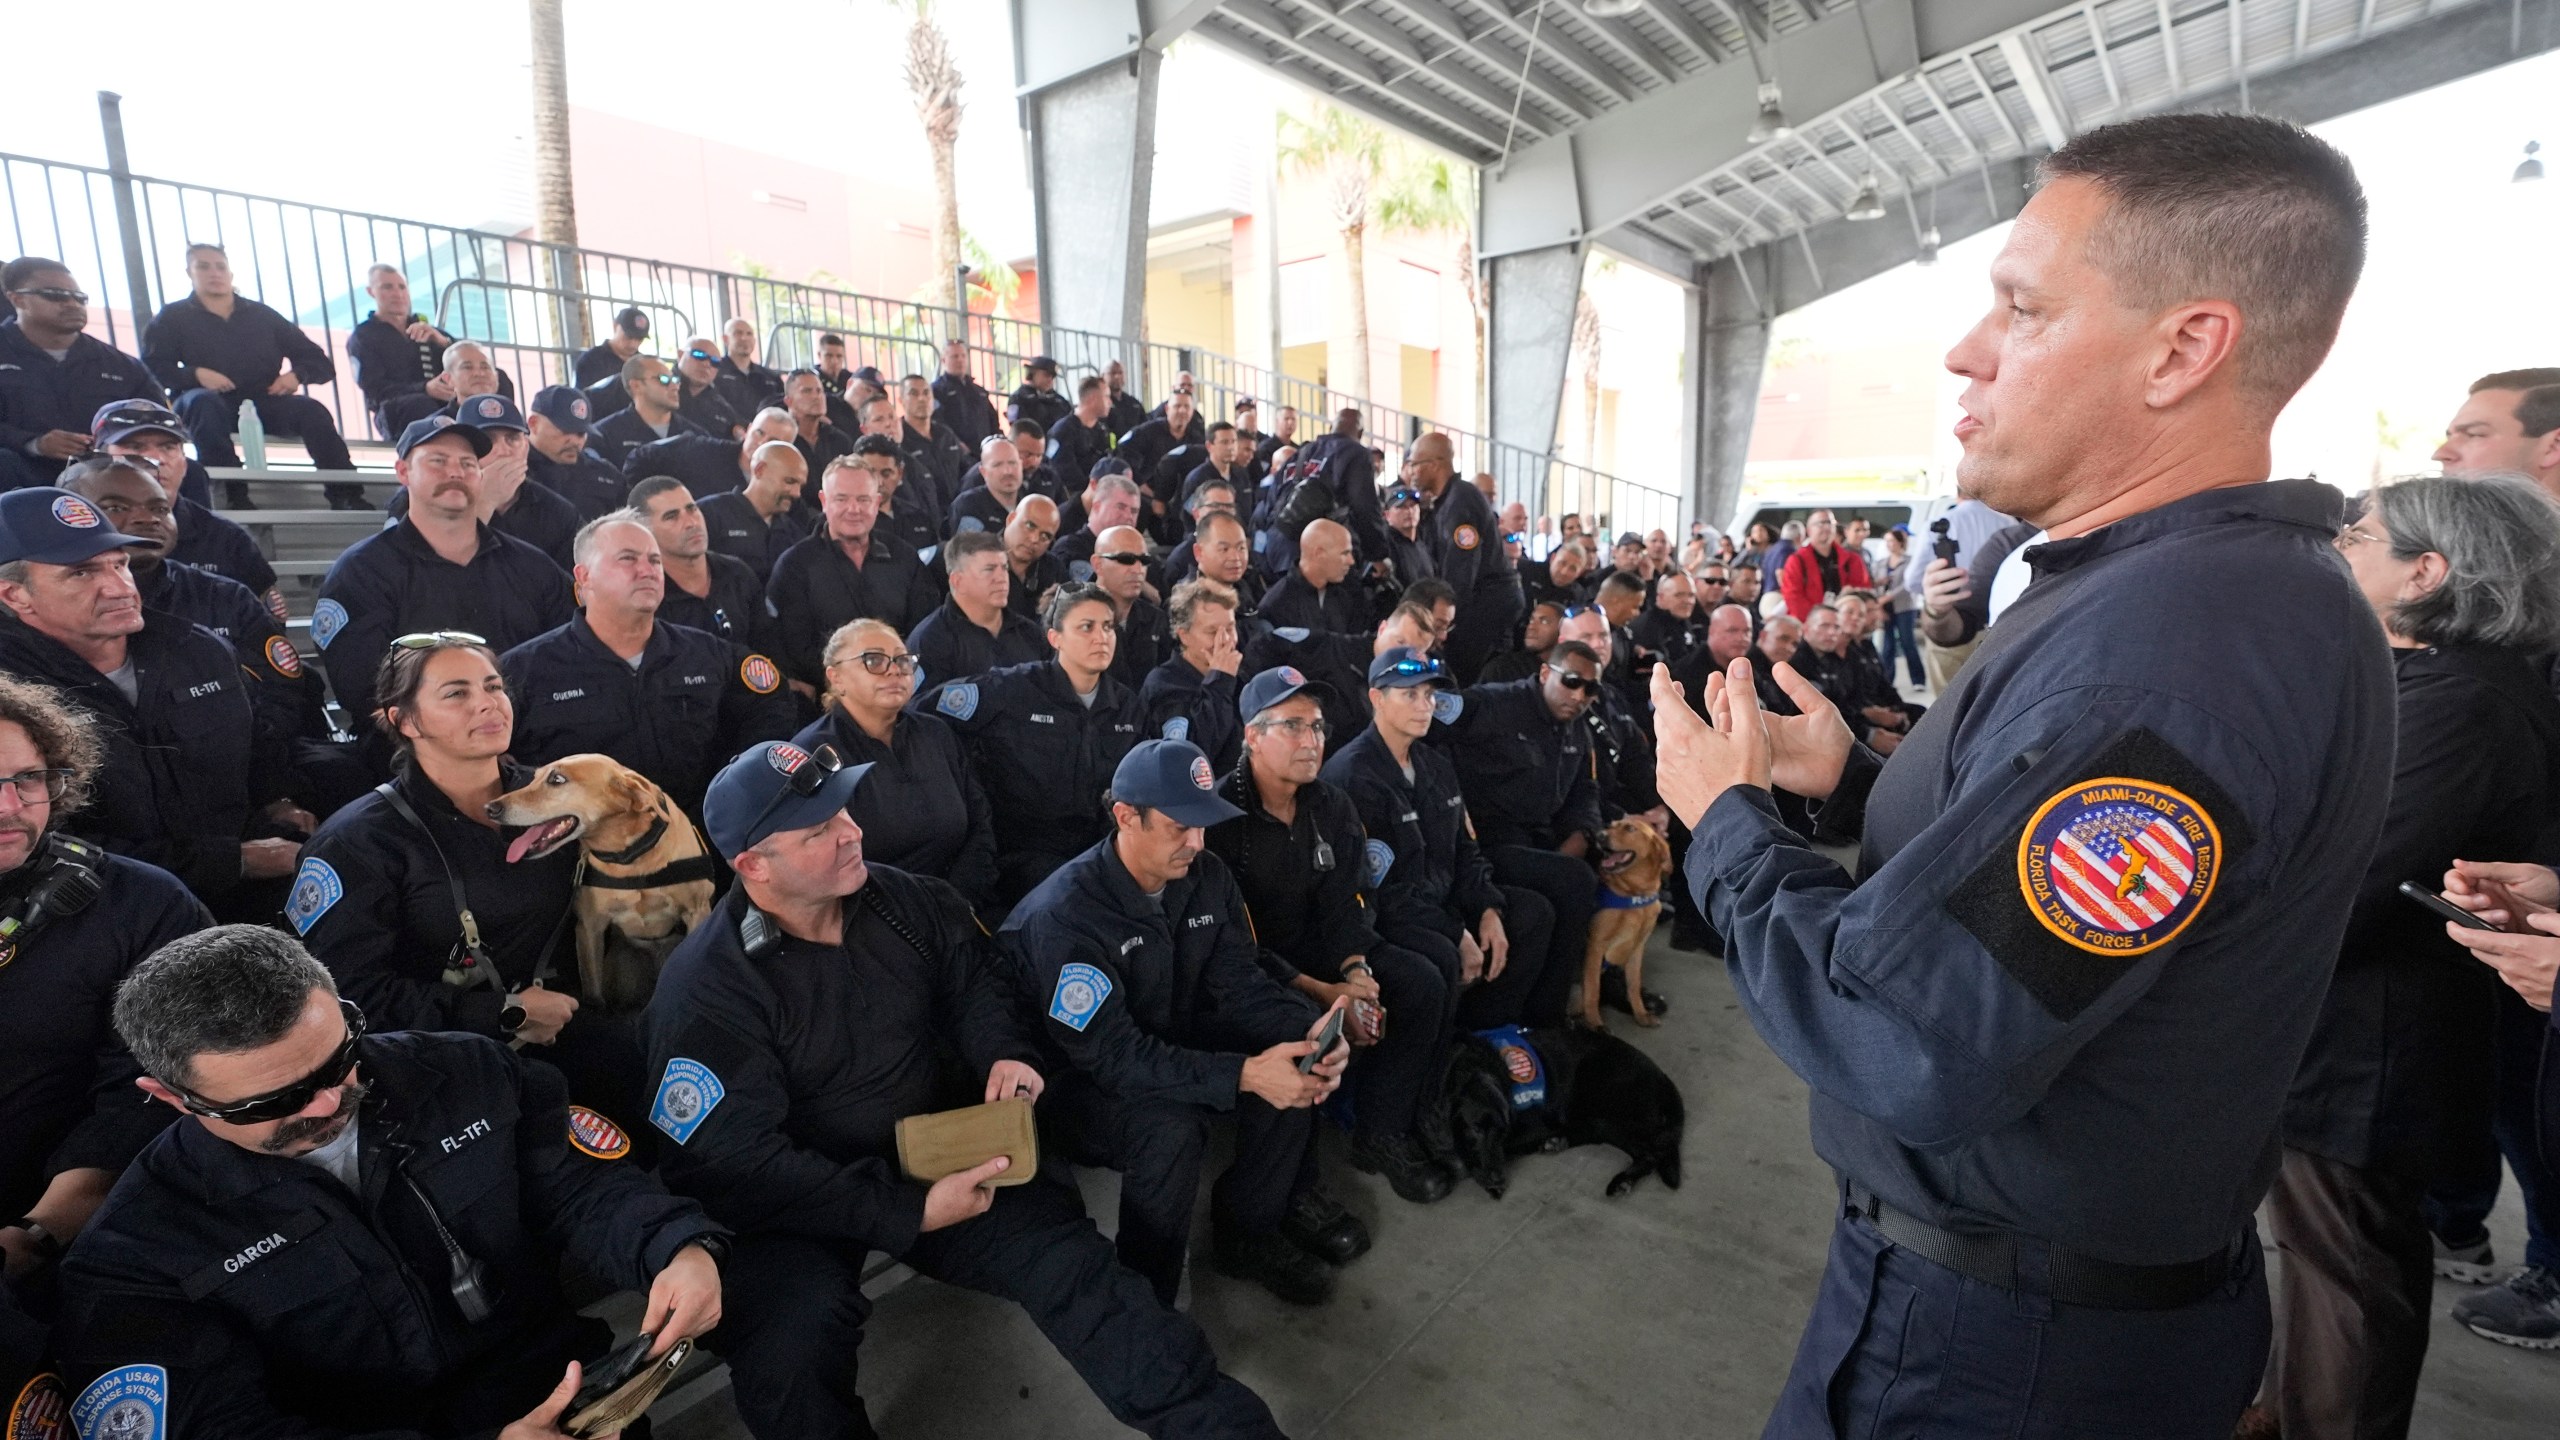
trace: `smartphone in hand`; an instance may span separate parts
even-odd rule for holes
[[[1313,1037],[1316,1048],[1296,1061],[1300,1073],[1311,1073],[1343,1040],[1346,1010],[1343,1006],[1337,1005],[1327,1013],[1320,1028]]]
[[[2440,893],[2413,882],[2403,881],[2397,888],[2400,894],[2450,922],[2470,929],[2494,930],[2498,928],[2444,899]]]

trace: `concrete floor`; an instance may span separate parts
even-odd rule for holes
[[[1339,1161],[1338,1136],[1328,1138],[1328,1186],[1372,1226],[1378,1248],[1344,1272],[1338,1297],[1323,1310],[1297,1310],[1195,1263],[1191,1309],[1215,1342],[1225,1368],[1267,1398],[1288,1433],[1303,1440],[1420,1440],[1514,1435],[1699,1440],[1758,1436],[1814,1291],[1830,1227],[1831,1178],[1806,1141],[1804,1090],[1751,1032],[1719,964],[1655,943],[1646,981],[1673,1001],[1673,1013],[1650,1033],[1616,1020],[1681,1085],[1690,1115],[1684,1188],[1674,1193],[1651,1179],[1620,1201],[1602,1193],[1621,1156],[1600,1147],[1519,1161],[1508,1196],[1497,1203],[1471,1184],[1425,1212]],[[880,1299],[862,1350],[862,1392],[883,1435],[1071,1440],[1124,1434],[1015,1306],[925,1280],[909,1280]],[[2443,1318],[2459,1288],[2439,1285],[2436,1329],[2415,1434],[2428,1440],[2545,1440],[2560,1415],[2560,1355],[2521,1352],[2480,1340]],[[656,1425],[661,1440],[745,1440],[725,1386],[710,1391]],[[2512,1261],[2522,1250],[2512,1185],[2491,1225],[2498,1255]],[[1086,1177],[1090,1212],[1112,1216],[1116,1180]]]

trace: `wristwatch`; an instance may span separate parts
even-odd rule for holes
[[[510,993],[503,999],[499,1019],[501,1030],[511,1034],[520,1030],[527,1020],[527,1011],[517,995]]]
[[[26,1232],[39,1259],[48,1263],[59,1260],[65,1250],[63,1244],[32,1216],[22,1216],[9,1222],[6,1228],[17,1228]]]

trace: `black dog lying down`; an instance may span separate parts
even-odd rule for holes
[[[1670,1189],[1681,1185],[1680,1147],[1686,1118],[1682,1098],[1671,1078],[1632,1044],[1604,1032],[1564,1028],[1459,1035],[1443,1093],[1459,1164],[1495,1199],[1506,1193],[1510,1156],[1595,1144],[1615,1145],[1633,1162],[1608,1182],[1607,1195],[1624,1196],[1647,1174],[1658,1174]],[[1514,1081],[1532,1091],[1543,1086],[1544,1103],[1524,1108],[1514,1103]]]

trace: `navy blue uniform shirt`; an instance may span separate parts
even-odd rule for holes
[[[779,668],[771,659],[699,630],[661,621],[654,624],[636,668],[604,645],[583,616],[503,653],[499,665],[516,708],[511,753],[535,767],[571,754],[601,752],[654,782],[688,812],[697,812],[712,775],[731,757],[755,743],[788,737],[796,717]]]
[[[1686,880],[1725,943],[1736,990],[1762,1037],[1812,1088],[1813,1142],[1835,1169],[1891,1206],[1951,1229],[2019,1232],[2118,1264],[2170,1264],[2215,1254],[2249,1223],[2278,1163],[2278,1120],[2391,796],[2393,675],[2381,630],[2334,549],[2341,499],[2316,481],[2281,481],[2211,490],[2029,552],[2036,578],[1880,772],[1863,749],[1822,815],[1865,803],[1857,879],[1783,827],[1766,789],[1728,789],[1695,827]]]
[[[59,362],[27,337],[14,315],[0,323],[0,448],[14,453],[49,481],[68,463],[35,455],[29,447],[49,430],[64,430],[87,436],[97,410],[123,400],[145,400],[165,405],[167,396],[139,361],[86,334],[76,336]]]
[[[178,1113],[148,1097],[131,1083],[141,1073],[112,1026],[113,995],[132,968],[162,945],[214,923],[202,904],[167,871],[126,857],[105,853],[98,868],[104,889],[96,899],[77,913],[55,918],[25,939],[14,959],[0,969],[0,1207],[17,1216],[34,1204],[54,1175],[72,1168],[120,1170]],[[34,862],[0,876],[0,903],[15,904],[37,866]]]
[[[1044,661],[1052,655],[1045,634],[1037,624],[1007,607],[999,611],[997,632],[992,634],[969,618],[954,601],[948,599],[917,623],[905,641],[919,663],[918,682],[920,687],[955,679],[970,678],[995,669]]]
[[[739,559],[755,574],[759,587],[768,582],[780,555],[812,534],[809,517],[788,508],[767,520],[741,490],[730,489],[695,496],[704,518],[712,551]]]
[[[565,623],[575,614],[569,575],[540,551],[481,522],[477,527],[477,550],[468,564],[456,565],[440,556],[406,519],[344,551],[322,579],[311,632],[334,693],[349,717],[369,717],[373,712],[375,675],[393,637],[436,630],[458,630],[482,636],[497,654]]]
[[[821,533],[792,546],[777,561],[766,591],[766,606],[783,664],[791,678],[824,688],[824,645],[836,629],[855,618],[879,619],[903,635],[937,603],[930,583],[916,555],[876,529],[867,538],[864,562],[858,567],[845,555],[841,543]]]
[[[847,808],[862,832],[865,858],[948,882],[976,907],[992,904],[998,875],[991,808],[959,736],[937,716],[902,710],[895,719],[886,745],[875,739],[842,709],[831,705],[827,713],[801,730],[793,741],[805,749],[832,743],[847,765],[873,765]]]
[[[611,1289],[644,1289],[684,1246],[722,1233],[693,1202],[671,1196],[630,1158],[604,1159],[592,1113],[573,1111],[558,1072],[478,1036],[369,1033],[355,1052],[369,1088],[356,1119],[358,1184],[350,1188],[313,1162],[236,1147],[189,1116],[169,1125],[127,1173],[63,1263],[64,1316],[55,1340],[73,1391],[128,1367],[159,1367],[156,1440],[203,1440],[254,1435],[488,1435],[533,1407],[573,1357],[592,1362],[612,1340],[607,1326],[577,1316],[555,1280],[562,1255]],[[469,1322],[451,1298],[449,1244],[485,1266],[493,1314]]]
[[[173,395],[201,388],[194,370],[208,367],[234,382],[234,396],[262,395],[289,363],[304,388],[331,383],[336,370],[326,351],[283,315],[256,300],[235,295],[230,317],[216,316],[191,294],[161,308],[143,332],[142,361],[153,377]]]
[[[1039,1054],[1020,1024],[988,937],[959,893],[942,882],[874,863],[862,890],[843,900],[843,934],[835,945],[782,936],[768,949],[749,955],[739,931],[752,906],[736,885],[668,959],[644,1019],[651,1074],[659,1085],[651,1120],[674,1143],[660,1145],[660,1163],[671,1184],[700,1199],[714,1217],[746,1233],[787,1232],[903,1255],[919,1234],[927,1186],[904,1177],[897,1160],[895,1125],[910,1116],[978,1102],[988,1070],[1000,1060],[1036,1062]],[[966,1081],[946,1081],[945,1053],[961,1059]]]
[[[1603,794],[1589,726],[1580,717],[1569,723],[1557,721],[1547,705],[1540,682],[1534,676],[1525,680],[1480,684],[1440,700],[1442,715],[1432,734],[1454,760],[1467,806],[1485,846],[1515,844],[1552,849],[1572,833],[1595,833],[1603,824]]]
[[[910,708],[941,717],[967,740],[975,770],[993,808],[998,853],[1007,898],[1021,894],[1068,856],[1101,838],[1110,823],[1100,802],[1122,757],[1145,735],[1145,715],[1134,693],[1107,674],[1099,678],[1089,706],[1078,697],[1060,665],[1053,660],[992,671],[972,679],[952,681],[919,694]]]

